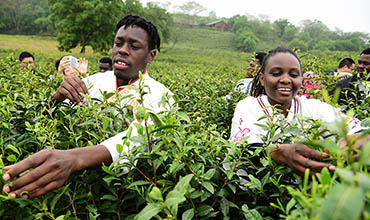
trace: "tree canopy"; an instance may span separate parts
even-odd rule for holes
[[[66,0],[49,0],[51,15],[51,19],[55,24],[57,31],[57,39],[59,42],[59,49],[63,51],[67,51],[80,45],[81,47],[81,53],[85,52],[85,49],[88,45],[92,47],[94,51],[105,51],[110,49],[113,41],[115,25],[118,19],[122,17],[122,9],[123,5],[121,0],[102,1],[100,0],[76,0],[72,1]]]

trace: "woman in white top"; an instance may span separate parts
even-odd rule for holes
[[[337,110],[330,105],[315,99],[308,99],[305,97],[297,97],[296,95],[300,88],[302,83],[301,64],[299,59],[293,51],[288,48],[279,47],[269,52],[264,59],[259,74],[255,79],[253,83],[251,96],[239,102],[237,106],[233,117],[230,140],[236,142],[240,142],[243,138],[248,136],[247,140],[249,144],[263,144],[261,136],[267,134],[267,131],[261,127],[256,125],[256,123],[263,124],[268,118],[258,121],[262,116],[272,114],[272,109],[265,108],[269,106],[274,106],[282,111],[286,121],[291,121],[298,115],[322,120],[326,122],[333,122],[340,114]],[[325,153],[314,150],[302,144],[293,143],[291,144],[280,144],[274,145],[275,149],[269,152],[272,159],[281,164],[286,164],[299,174],[303,175],[306,168],[310,168],[311,173],[319,172],[322,168],[326,167],[330,170],[335,170],[334,166],[328,163],[318,162],[322,159],[330,157],[330,155]],[[363,129],[359,120],[352,118],[349,123],[349,129],[351,135]],[[368,135],[366,138],[370,139]]]

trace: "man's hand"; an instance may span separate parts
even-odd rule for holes
[[[8,181],[18,176],[25,171],[34,168],[34,169],[13,181],[11,188],[7,183],[3,188],[3,192],[10,193],[10,196],[15,198],[20,196],[22,192],[29,192],[23,194],[22,197],[26,199],[36,197],[42,195],[51,190],[61,187],[66,181],[71,174],[77,170],[76,164],[79,161],[71,151],[55,150],[43,150],[27,158],[16,164],[2,168],[7,172],[3,176],[4,180]]]
[[[81,96],[81,94],[84,94],[89,95],[88,89],[87,88],[85,84],[81,79],[76,76],[72,77],[66,77],[57,90],[52,96],[54,98],[58,101],[61,102],[65,100],[65,99],[69,99],[73,104],[77,104],[81,105],[82,103],[87,101],[86,99]]]
[[[295,172],[303,176],[306,168],[309,168],[311,174],[315,174],[325,167],[332,171],[335,169],[335,165],[324,163],[318,161],[326,158],[330,158],[329,154],[317,151],[310,148],[302,144],[278,144],[275,148],[270,150],[270,155],[273,160],[280,164],[285,164],[292,168]]]
[[[79,148],[68,150],[43,150],[15,164],[3,168],[6,172],[3,176],[4,181],[10,181],[14,179],[11,185],[7,184],[3,186],[3,191],[7,193],[12,197],[16,198],[22,196],[22,198],[27,199],[37,197],[62,186],[67,180],[71,174],[77,171],[89,168],[97,167],[102,165],[102,163],[109,165],[112,161],[109,151],[103,146],[99,145],[89,147]],[[21,176],[19,175],[28,170],[29,172]]]

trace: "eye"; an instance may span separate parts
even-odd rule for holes
[[[135,44],[133,44],[131,45],[132,49],[136,50],[140,49],[140,46]]]
[[[291,77],[296,78],[300,76],[300,73],[295,72],[291,72],[290,75]]]
[[[123,44],[121,42],[116,41],[115,43],[116,44],[114,45],[119,47]]]
[[[276,71],[269,73],[273,76],[277,76],[281,75],[281,72],[277,71]]]

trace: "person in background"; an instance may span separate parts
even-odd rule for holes
[[[343,116],[339,111],[328,104],[315,99],[308,99],[304,96],[298,97],[296,96],[302,84],[301,62],[295,53],[288,48],[282,47],[278,47],[267,54],[263,61],[262,66],[258,74],[259,78],[255,77],[251,91],[251,95],[239,102],[236,107],[232,121],[230,141],[239,142],[248,137],[247,142],[251,145],[263,145],[262,136],[267,134],[268,130],[258,124],[266,125],[270,121],[280,121],[282,126],[289,126],[288,122],[295,120],[298,115],[329,123],[337,120],[338,116]],[[271,158],[280,164],[286,164],[294,171],[301,175],[303,175],[308,167],[312,175],[322,170],[325,166],[330,170],[334,170],[335,166],[331,164],[322,162],[320,160],[331,157],[329,154],[312,149],[304,144],[296,143],[280,143],[274,144],[269,152]],[[349,134],[355,134],[363,129],[359,120],[353,118],[348,122]],[[280,110],[281,114],[272,110],[272,106]],[[365,137],[369,141],[370,134]],[[265,116],[272,116],[272,119]]]
[[[30,68],[32,71],[36,71],[34,69],[34,56],[30,53],[25,51],[23,52],[19,55],[19,59],[21,68],[24,68],[29,70]]]
[[[112,59],[108,57],[104,57],[100,59],[99,64],[99,72],[104,72],[113,70],[112,69]]]
[[[352,100],[355,103],[361,102],[364,98],[370,95],[370,73],[369,75],[370,69],[370,47],[362,51],[358,60],[357,67],[357,71],[358,73],[346,78],[339,81],[336,85],[334,89],[329,92],[330,95],[333,95],[337,89],[340,90],[340,93],[338,101],[339,104],[344,104],[348,105]]]
[[[258,69],[261,65],[266,53],[262,52],[257,52],[256,51],[255,60],[250,61],[249,66],[246,71],[246,76],[247,78],[242,79],[238,81],[234,89],[234,91],[241,92],[247,95],[249,94],[249,91],[251,87],[254,75],[258,70]]]
[[[150,22],[139,16],[127,15],[118,22],[116,26],[116,33],[112,50],[112,59],[114,62],[114,71],[109,71],[105,73],[98,73],[90,76],[82,80],[75,76],[66,77],[57,90],[51,97],[60,102],[68,99],[74,104],[81,104],[88,101],[80,94],[85,94],[97,100],[101,100],[103,96],[102,92],[107,92],[118,93],[117,95],[126,95],[136,98],[131,101],[131,106],[135,109],[138,105],[136,99],[141,97],[137,90],[123,87],[129,85],[139,85],[139,74],[141,71],[143,85],[146,91],[143,97],[143,105],[150,111],[157,113],[164,111],[170,106],[161,104],[163,95],[173,95],[164,85],[151,78],[147,72],[147,65],[153,61],[156,55],[160,50],[160,38],[156,27]],[[17,163],[3,168],[6,172],[3,176],[4,181],[12,181],[12,184],[5,184],[2,190],[7,193],[12,197],[21,197],[27,199],[37,197],[62,186],[67,180],[72,173],[82,170],[99,167],[103,164],[108,165],[115,161],[119,162],[120,155],[117,151],[116,144],[123,144],[123,139],[130,129],[131,136],[137,136],[138,132],[134,124],[139,122],[135,121],[131,123],[129,129],[118,134],[108,139],[97,145],[65,150],[43,150],[36,153]],[[140,144],[134,141],[130,140],[128,146],[124,145],[124,152]],[[122,106],[126,106],[128,99],[120,99]],[[108,100],[114,100],[116,98],[113,94]],[[27,174],[22,175],[26,170],[30,170]]]
[[[60,58],[60,59],[56,61],[55,66],[58,72],[58,74],[60,74],[66,77],[67,76],[79,76],[86,77],[87,75],[88,60],[84,59],[85,58],[79,59],[78,59],[72,56],[64,56]]]
[[[341,60],[338,66],[338,69],[332,70],[327,71],[325,74],[328,75],[333,75],[336,77],[340,78],[344,77],[348,77],[352,76],[352,72],[355,66],[355,61],[351,58],[348,57]]]

